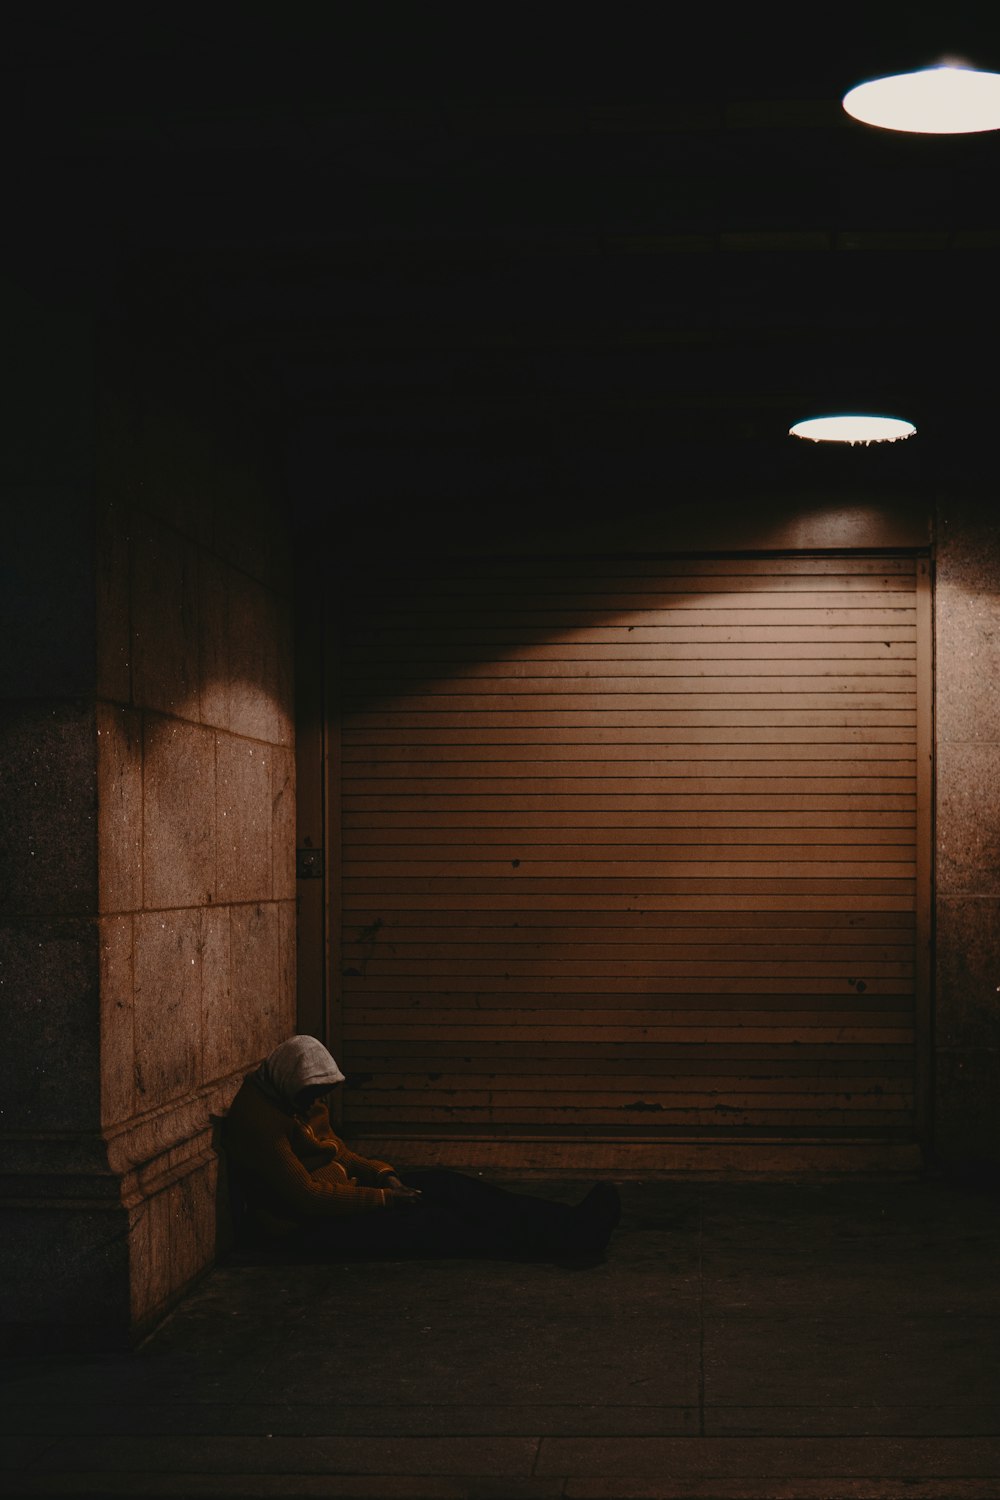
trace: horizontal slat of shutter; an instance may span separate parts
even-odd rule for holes
[[[545,561],[448,568],[345,597],[340,669],[342,830],[340,980],[348,1123],[369,1134],[454,1133],[683,1138],[908,1139],[913,1133],[917,661],[915,563],[910,557],[793,557]]]

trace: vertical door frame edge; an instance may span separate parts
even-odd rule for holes
[[[326,886],[324,935],[325,984],[324,1040],[339,1062],[342,1052],[343,1022],[343,1001],[339,947],[342,930],[342,855],[340,658],[337,613],[326,593],[323,608],[324,664],[324,726],[323,743],[324,827]]]

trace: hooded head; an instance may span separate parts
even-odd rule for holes
[[[295,1035],[278,1046],[251,1076],[255,1085],[274,1103],[287,1112],[295,1113],[298,1094],[304,1089],[322,1087],[329,1088],[346,1080],[332,1056],[318,1039],[307,1035]]]

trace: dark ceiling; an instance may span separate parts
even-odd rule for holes
[[[4,65],[9,138],[19,142],[8,175],[37,275],[61,257],[104,270],[122,267],[150,302],[187,315],[276,383],[287,409],[300,516],[306,519],[377,509],[606,504],[699,484],[756,488],[844,481],[913,487],[988,466],[997,393],[1000,132],[960,137],[906,136],[858,125],[840,108],[843,91],[866,78],[951,57],[1000,71],[1000,5],[754,6],[370,5],[222,17],[222,12],[68,7],[60,23],[35,9],[9,35]],[[919,427],[911,442],[837,453],[786,436],[791,421],[838,407],[905,415]],[[971,409],[987,432],[969,440],[962,423]]]

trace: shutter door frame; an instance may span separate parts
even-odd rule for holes
[[[480,1123],[472,1124],[463,1112],[473,1091],[469,1090],[449,1096],[455,1103],[442,1104],[435,1118],[420,1120],[414,1117],[401,1129],[401,1121],[388,1117],[378,1118],[377,1112],[364,1114],[351,1106],[360,1095],[348,1092],[345,1102],[345,1128],[355,1143],[375,1154],[407,1162],[412,1165],[439,1163],[463,1167],[516,1171],[520,1174],[546,1175],[554,1173],[560,1175],[587,1174],[596,1170],[610,1170],[619,1174],[649,1175],[654,1174],[674,1175],[686,1172],[707,1173],[718,1172],[724,1175],[745,1172],[764,1172],[774,1175],[794,1175],[802,1171],[828,1170],[833,1172],[864,1170],[910,1172],[920,1166],[922,1144],[926,1138],[929,1103],[930,980],[931,976],[930,953],[931,869],[932,848],[931,837],[931,785],[932,749],[930,648],[931,644],[931,606],[930,565],[926,555],[926,549],[905,548],[866,550],[860,548],[825,551],[821,549],[785,550],[771,554],[763,552],[745,553],[708,552],[633,556],[603,556],[599,559],[580,556],[565,560],[562,565],[565,576],[585,574],[592,566],[596,582],[602,573],[610,577],[618,577],[622,568],[635,567],[641,571],[659,569],[662,578],[672,579],[683,578],[683,569],[711,565],[721,571],[725,567],[737,567],[734,576],[742,576],[749,580],[746,591],[753,593],[753,580],[760,565],[787,563],[793,570],[786,576],[793,577],[803,576],[795,572],[795,563],[808,565],[809,559],[821,559],[835,577],[842,568],[844,577],[850,575],[862,581],[853,585],[861,592],[867,592],[863,587],[864,571],[852,573],[852,563],[855,568],[864,560],[883,571],[885,564],[900,563],[904,568],[913,565],[913,599],[915,612],[914,657],[913,681],[916,698],[916,708],[913,729],[913,752],[915,760],[916,817],[914,830],[915,846],[915,892],[912,909],[915,926],[915,937],[913,947],[914,972],[913,1033],[914,1059],[911,1079],[914,1092],[912,1129],[883,1137],[861,1135],[856,1139],[848,1132],[826,1138],[816,1138],[807,1131],[796,1131],[792,1124],[787,1127],[787,1133],[782,1134],[780,1124],[756,1136],[713,1136],[712,1131],[696,1125],[673,1133],[664,1133],[655,1129],[656,1104],[633,1117],[635,1122],[626,1132],[620,1125],[606,1128],[593,1122],[593,1114],[589,1117],[591,1122],[571,1129],[568,1115],[564,1124],[534,1122],[487,1125]],[[359,951],[356,943],[344,960],[340,959],[341,936],[339,926],[339,911],[341,904],[346,904],[348,912],[356,914],[358,909],[357,886],[351,854],[351,829],[344,836],[348,861],[346,868],[337,848],[341,802],[349,808],[352,779],[349,775],[342,780],[343,771],[357,768],[358,745],[352,742],[351,728],[343,714],[337,714],[334,720],[340,728],[347,727],[342,741],[337,733],[332,737],[330,788],[330,830],[333,842],[330,847],[331,865],[331,933],[333,950],[331,969],[331,1016],[330,1041],[350,1077],[354,1058],[357,1053],[357,1011],[352,1012],[350,1001],[345,1010],[345,988],[349,997],[353,978],[356,990],[358,979],[347,971],[357,964]],[[444,753],[436,752],[441,763],[434,769],[444,774],[437,778],[415,775],[428,767],[420,763],[419,746],[406,746],[406,735],[398,735],[396,744],[389,745],[388,766],[397,766],[408,779],[410,787],[416,785],[422,789],[418,796],[433,795],[440,787],[457,785],[453,776],[449,775],[448,754],[457,763],[462,763],[463,747],[457,742],[450,747],[443,747]],[[475,681],[477,666],[489,674],[490,663],[483,660],[481,654],[472,650],[461,664],[462,669],[473,673],[468,694],[463,695],[463,700],[470,695],[476,702],[475,713],[488,712],[492,704],[515,705],[518,700],[516,694],[524,688],[523,680],[518,687],[517,666],[512,668],[514,673],[509,682],[498,681],[487,674],[480,683]],[[479,993],[475,986],[488,983],[488,976],[475,973],[477,962],[474,957],[464,956],[453,961],[454,972],[439,978],[438,983],[451,987],[439,992],[439,1004],[443,999],[442,1024],[446,1024],[449,1006],[454,1009],[454,994],[465,983],[470,993]],[[509,796],[511,787],[516,787],[525,768],[526,746],[513,744],[508,751],[499,743],[489,745],[486,765],[487,779],[490,779],[491,762],[504,771],[502,784],[506,789],[500,796]],[[467,876],[457,876],[440,887],[445,893],[441,899],[454,905],[464,900],[460,892],[467,893],[465,899],[473,901],[473,907],[488,915],[489,880],[480,875],[471,878]],[[596,776],[587,778],[590,785],[587,795],[594,789],[617,783],[622,764],[615,765],[614,751],[621,748],[620,740],[607,739],[607,761],[598,761],[599,750],[593,746],[588,752]],[[689,967],[691,978],[678,992],[690,992],[699,1005],[722,1004],[717,992],[713,993],[712,986],[725,976],[710,976],[706,988],[698,989],[702,977],[697,972],[697,957],[692,955]],[[407,1038],[405,1029],[401,1024],[405,1007],[392,1004],[392,996],[383,991],[379,996],[385,1020],[395,1027],[399,1045],[405,1049]],[[376,842],[371,847],[376,857],[369,861],[369,867],[376,871],[391,872],[393,856],[407,855],[408,851],[385,844],[390,856],[387,862],[378,860],[378,840],[385,841],[395,836],[391,827],[371,831],[376,835]],[[571,968],[564,973],[565,982],[562,994],[564,1004],[576,986],[574,980],[582,984],[589,982],[584,965],[580,963],[575,971]],[[454,581],[470,566],[482,567],[482,558],[464,563],[460,558],[451,558],[441,565],[439,572],[451,571]],[[522,993],[531,996],[531,991],[524,988],[530,973],[529,963],[523,982],[515,973],[508,982],[513,985],[507,1011],[513,1011],[518,1002],[518,984]],[[434,834],[433,856],[438,861],[446,861],[449,853],[448,835],[455,836],[455,830],[446,830],[443,837]],[[763,1028],[759,1046],[765,1048],[779,1035],[788,1040],[789,1028],[773,1024],[768,1028]],[[476,941],[484,951],[490,946],[482,922],[474,924],[478,929],[475,941],[460,948],[463,955],[474,954]],[[650,752],[666,747],[678,759],[683,741],[673,742],[667,738],[661,741],[647,736]],[[715,748],[692,744],[692,759],[696,758],[708,747],[716,762],[726,749],[721,740]],[[566,1035],[565,1029],[558,1026],[560,1019],[569,1020],[571,1012],[565,1009],[561,1016],[558,1005],[552,1009],[551,1029]],[[724,693],[740,687],[740,681],[731,675],[720,679],[718,684]],[[461,1030],[456,1027],[455,1038],[450,1045],[450,1054],[446,1043],[443,1049],[445,1058],[460,1049]],[[745,784],[736,773],[733,777],[734,799],[745,794]],[[690,1011],[685,1018],[685,1024],[692,1028],[691,1037],[697,1036],[697,1015]],[[627,670],[637,677],[629,686],[641,690],[645,685],[642,680],[642,669],[635,675],[634,664]],[[463,788],[467,796],[475,796],[473,778],[466,776],[463,780]],[[743,1103],[752,1108],[755,1097],[744,1088],[740,1096]],[[753,653],[744,651],[742,659],[750,666],[761,664]],[[653,662],[652,673],[658,676],[657,663],[661,668],[666,658],[647,657],[647,662]],[[572,691],[574,684],[569,680],[565,685],[570,688],[564,701],[576,702],[580,697]],[[641,741],[629,748],[633,762],[642,754]],[[391,977],[391,984],[402,984],[401,995],[405,993],[405,973]],[[774,1089],[776,1114],[781,1115],[781,1087]],[[739,662],[739,656],[731,657],[730,668],[726,668],[726,657],[719,653],[719,667],[729,672],[733,661]],[[776,1003],[781,1005],[780,984],[788,985],[788,981],[775,979]],[[441,864],[435,865],[433,859],[426,862],[429,869],[439,872],[432,877],[441,880]],[[655,866],[655,861],[647,861],[646,883],[642,888],[649,894],[649,873]],[[366,1064],[377,1050],[378,1044],[373,1035],[372,1045],[367,1048]],[[693,624],[699,613],[696,601],[689,601],[691,610],[690,619]],[[880,757],[888,758],[891,740],[879,747]],[[338,657],[337,642],[332,640],[330,660],[335,662]],[[574,1019],[574,1026],[587,1017],[585,1005]],[[504,1079],[501,1071],[495,1078],[495,1088],[502,1091]],[[637,968],[642,960],[633,960],[636,972],[632,977],[638,984],[642,977]],[[372,933],[371,954],[378,950],[378,934]],[[844,744],[834,748],[837,754],[847,756],[846,739]],[[568,953],[574,935],[571,928],[565,935]],[[528,564],[529,568],[544,569],[542,559]],[[780,633],[772,623],[767,626],[772,638]],[[338,686],[334,688],[338,701],[343,705],[345,701]],[[807,677],[808,661],[803,661],[800,677]],[[782,1017],[779,1009],[771,1018],[772,1023],[780,1022]],[[801,690],[809,687],[805,681],[796,681],[795,686]],[[516,851],[506,848],[502,853],[516,859]],[[445,1124],[448,1110],[453,1110],[451,1126]],[[692,576],[704,580],[712,575],[696,572]],[[640,830],[647,843],[651,836],[651,830]],[[602,991],[590,980],[592,992],[599,995]],[[798,672],[790,663],[786,663],[786,673]],[[763,1092],[765,1084],[762,1078],[754,1086]],[[588,894],[589,906],[595,906],[592,889]],[[788,1018],[793,1031],[796,1023],[791,1011]],[[536,877],[541,881],[552,879],[550,873]],[[562,851],[555,847],[548,852],[560,857]],[[526,1097],[523,1089],[512,1091],[520,1098]],[[773,874],[762,874],[762,879],[775,881]],[[739,767],[731,764],[726,770],[738,773]],[[606,981],[609,993],[614,983],[609,976]],[[538,1006],[540,996],[534,995],[531,1004]],[[476,1086],[481,1090],[485,1081],[481,1076]],[[638,1103],[644,1102],[641,1088],[637,1095]],[[417,838],[425,835],[406,832],[406,836]],[[779,900],[781,884],[779,880],[775,887]],[[528,1013],[528,1020],[533,1020],[538,1011]],[[794,1110],[786,1110],[785,1114],[794,1119]],[[664,857],[661,847],[656,854],[657,859]],[[347,883],[346,903],[343,891],[345,878]],[[792,838],[792,828],[785,831],[788,839]],[[659,830],[675,834],[675,840],[679,830]],[[772,972],[780,972],[780,964],[775,964]],[[831,759],[830,771],[835,772],[837,768]],[[802,1112],[806,1121],[809,1117],[808,1108]],[[405,935],[412,940],[416,933],[412,931]],[[550,988],[540,980],[539,989]],[[491,855],[484,863],[497,862]],[[372,691],[372,683],[366,683],[366,691]],[[555,830],[557,839],[563,836],[561,830]],[[555,929],[559,924],[554,921],[548,924]],[[651,578],[649,592],[655,592]],[[381,877],[377,872],[373,878],[377,882]],[[695,860],[693,868],[700,869],[699,863]],[[499,561],[493,566],[500,568],[504,565]],[[677,610],[675,614],[683,616],[684,610]],[[697,777],[697,768],[691,768],[693,774]],[[481,1073],[490,1073],[485,1065]],[[661,1038],[661,1045],[666,1045],[666,1038]],[[488,744],[488,738],[484,736],[483,745]],[[552,865],[544,868],[550,870],[558,867]],[[571,832],[567,829],[564,837],[569,837]],[[623,843],[621,847],[623,854],[627,846]],[[409,924],[415,928],[418,922],[414,921]],[[559,960],[572,964],[572,959]],[[788,586],[791,591],[796,590],[793,584]],[[494,821],[502,821],[501,813]],[[792,879],[808,878],[793,875]],[[877,759],[873,770],[879,769]],[[671,574],[671,568],[681,570]],[[385,902],[375,903],[385,908]],[[677,657],[678,670],[682,665]],[[708,661],[709,672],[714,670]],[[780,688],[783,684],[779,680],[776,685]],[[495,837],[499,829],[489,835]],[[419,632],[419,623],[413,629]],[[386,744],[394,737],[390,734]],[[586,748],[581,745],[579,754]],[[794,984],[789,993],[794,994]],[[561,628],[566,621],[559,621]],[[557,688],[564,686],[557,681]],[[365,1064],[359,1071],[366,1071]],[[601,915],[599,906],[596,915]],[[355,758],[352,766],[351,755]]]

